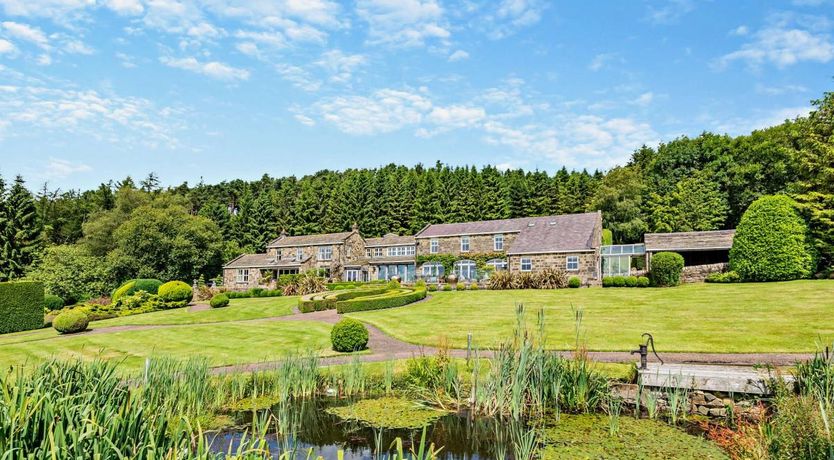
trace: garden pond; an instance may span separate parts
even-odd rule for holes
[[[280,453],[295,450],[298,458],[307,458],[312,448],[312,458],[337,459],[341,450],[344,460],[375,460],[376,446],[382,446],[383,452],[395,452],[394,439],[401,438],[404,452],[420,446],[422,426],[426,426],[426,447],[433,443],[436,450],[442,448],[436,458],[440,460],[515,458],[513,439],[518,439],[519,433],[529,432],[529,427],[514,426],[510,420],[485,417],[471,417],[464,413],[448,412],[424,407],[405,399],[386,397],[353,402],[331,399],[298,402],[290,405],[277,405],[266,411],[238,411],[228,413],[238,428],[206,434],[214,452],[234,452],[241,439],[247,437],[259,424],[272,434],[265,436],[275,459],[281,457]],[[700,437],[658,421],[635,418],[625,414],[619,417],[617,434],[610,434],[610,418],[605,415],[590,415],[552,414],[538,422],[538,445],[540,456],[545,459],[594,458],[632,458],[655,459],[680,458],[723,459],[728,457],[720,448]],[[283,438],[279,432],[295,434]]]

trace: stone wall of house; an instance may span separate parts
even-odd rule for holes
[[[237,268],[224,268],[223,285],[227,290],[243,291],[255,287],[259,287],[261,270],[255,268],[243,269],[245,270],[249,270],[249,279],[248,283],[237,283]]]
[[[365,258],[365,246],[363,238],[358,233],[354,233],[345,240],[344,249],[344,258],[342,261],[343,264],[357,261]]]
[[[513,272],[521,272],[521,258],[532,258],[532,271],[534,272],[546,267],[554,267],[565,271],[569,277],[576,276],[582,280],[583,285],[594,286],[600,284],[597,265],[599,257],[596,251],[590,252],[561,253],[520,255],[513,255],[509,256],[509,269]],[[572,271],[566,271],[567,256],[579,256],[579,269]]]
[[[715,264],[697,265],[684,267],[681,276],[681,282],[686,283],[703,282],[710,273],[718,273],[726,271],[728,268],[728,263],[717,263]]]
[[[512,244],[517,236],[517,233],[504,233],[504,251],[495,251],[493,235],[469,235],[470,247],[469,254],[480,254],[496,252],[505,252]],[[439,244],[438,254],[451,254],[457,256],[465,256],[467,252],[460,252],[461,242],[461,236],[451,236],[435,238]],[[416,254],[420,255],[431,255],[431,240],[434,238],[419,238],[417,244]]]

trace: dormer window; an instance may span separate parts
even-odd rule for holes
[[[297,248],[296,251],[296,259],[297,261],[301,261],[303,258],[303,249],[301,248]]]
[[[504,235],[502,234],[493,235],[494,251],[503,251],[504,249]]]

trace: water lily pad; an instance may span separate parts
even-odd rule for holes
[[[327,408],[327,412],[346,420],[354,420],[372,427],[392,429],[416,429],[430,424],[449,412],[426,407],[405,399],[392,397],[385,397],[377,399],[362,400],[346,406]]]

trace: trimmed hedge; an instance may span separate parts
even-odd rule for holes
[[[0,334],[37,329],[44,327],[44,288],[42,283],[36,282],[6,282],[0,284]]]
[[[62,334],[71,334],[85,331],[87,329],[89,322],[88,316],[82,311],[78,309],[73,309],[61,313],[53,319],[52,324],[55,330]]]
[[[126,282],[112,293],[111,298],[114,303],[122,297],[127,295],[131,295],[141,290],[149,293],[150,294],[157,294],[159,289],[163,284],[163,282],[157,279],[134,279]]]
[[[734,271],[727,271],[729,272],[717,273],[711,273],[705,278],[705,282],[710,283],[731,283],[740,282],[741,279],[738,273]]]
[[[649,287],[650,283],[649,277],[641,276],[637,278],[637,282],[636,286],[642,288]]]
[[[365,325],[359,321],[348,318],[344,318],[334,325],[331,331],[331,341],[333,350],[339,352],[353,352],[362,350],[366,348],[369,338],[369,334]]]
[[[160,299],[165,302],[185,302],[187,303],[191,301],[193,297],[193,292],[191,286],[184,282],[180,281],[171,281],[159,287],[158,294]]]
[[[377,288],[359,288],[351,290],[343,290],[336,292],[319,293],[303,296],[299,301],[299,311],[303,313],[307,313],[315,311],[320,311],[337,308],[337,302],[344,301],[365,296],[373,296],[383,294],[389,291],[389,287],[379,287]]]
[[[738,273],[741,279],[747,281],[783,281],[810,277],[815,272],[815,258],[814,251],[808,240],[808,226],[797,210],[795,201],[785,195],[763,196],[753,202],[744,213],[737,227],[729,257],[730,269]]]
[[[392,308],[406,305],[425,298],[427,290],[423,289],[416,289],[403,292],[393,291],[387,294],[376,297],[361,297],[350,300],[337,302],[336,306],[337,312],[341,314],[345,313]]]
[[[48,311],[52,311],[61,309],[64,305],[64,299],[56,295],[50,294],[46,294],[44,297],[44,306]]]
[[[212,297],[210,301],[210,306],[213,308],[221,308],[225,307],[229,305],[229,298],[224,294],[217,294]]]
[[[651,257],[651,270],[649,274],[652,284],[656,286],[676,286],[680,284],[680,279],[684,264],[684,260],[682,256],[675,252],[659,252]]]
[[[281,289],[270,290],[262,288],[252,288],[246,291],[226,291],[225,293],[229,299],[247,298],[276,297],[284,295]]]

